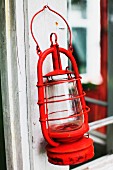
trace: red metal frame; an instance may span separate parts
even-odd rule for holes
[[[54,44],[54,46],[46,50],[41,54],[39,59],[38,62],[37,68],[37,72],[38,84],[37,82],[38,90],[38,97],[39,101],[38,101],[40,112],[40,119],[42,130],[42,132],[46,140],[50,145],[54,146],[59,145],[54,142],[55,141],[50,138],[56,136],[56,134],[52,134],[48,134],[48,131],[46,126],[47,116],[45,112],[45,111],[44,88],[45,85],[43,81],[43,76],[42,69],[43,63],[45,59],[48,55],[52,53],[53,54],[52,57],[54,57],[55,64],[56,62],[57,64],[58,60],[55,54],[57,50],[57,48]],[[57,138],[61,137],[60,138],[68,137],[70,133],[70,136],[74,137],[77,136],[81,136],[86,132],[89,130],[88,123],[88,119],[87,112],[90,110],[86,110],[86,106],[84,98],[84,95],[80,79],[80,75],[79,75],[76,62],[72,54],[72,52],[67,50],[63,48],[59,48],[59,52],[63,53],[64,54],[69,58],[72,63],[72,64],[74,71],[76,79],[78,79],[77,84],[79,95],[80,100],[81,98],[82,107],[84,111],[84,118],[85,120],[83,128],[80,129],[76,131],[67,133],[62,134],[58,134],[57,137]],[[60,71],[59,69],[59,73],[60,75]],[[52,136],[50,137],[49,135],[50,135]],[[57,67],[56,64],[55,66]]]

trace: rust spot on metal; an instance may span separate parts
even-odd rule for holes
[[[74,166],[75,162],[73,158],[69,158],[69,162],[70,162],[72,166],[73,164]]]
[[[82,156],[78,157],[78,161],[82,160],[80,159],[85,159],[83,158],[85,157]]]
[[[52,160],[59,163],[63,163],[63,160],[60,158],[51,158],[51,160]]]
[[[55,25],[58,26],[58,22],[55,22]]]

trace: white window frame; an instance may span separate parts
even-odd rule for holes
[[[87,0],[86,3],[87,3],[86,12],[87,18],[85,19],[81,18],[79,11],[72,10],[71,5],[69,5],[68,19],[71,27],[78,28],[86,28],[87,33],[85,34],[87,35],[86,40],[86,73],[81,74],[82,78],[82,83],[90,83],[98,85],[102,83],[102,77],[100,71],[100,65],[101,67],[100,58],[100,0]],[[70,3],[72,2],[69,0],[69,4]],[[76,60],[76,55],[75,58]]]

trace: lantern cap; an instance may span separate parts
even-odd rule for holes
[[[56,70],[55,70],[51,72],[50,72],[43,76],[44,77],[48,77],[60,75],[69,74],[73,74],[75,73],[69,70],[62,70],[58,69]]]

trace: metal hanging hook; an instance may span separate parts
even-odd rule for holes
[[[66,24],[68,28],[69,34],[69,50],[72,51],[73,50],[72,45],[72,33],[70,28],[69,25],[64,17],[60,14],[52,9],[47,5],[44,5],[46,6],[42,6],[44,7],[36,13],[34,15],[31,20],[30,26],[31,34],[36,44],[37,55],[38,54],[39,56],[42,52],[36,39],[33,32],[33,22],[36,16],[42,12],[46,9],[47,9],[54,13],[63,19]]]

